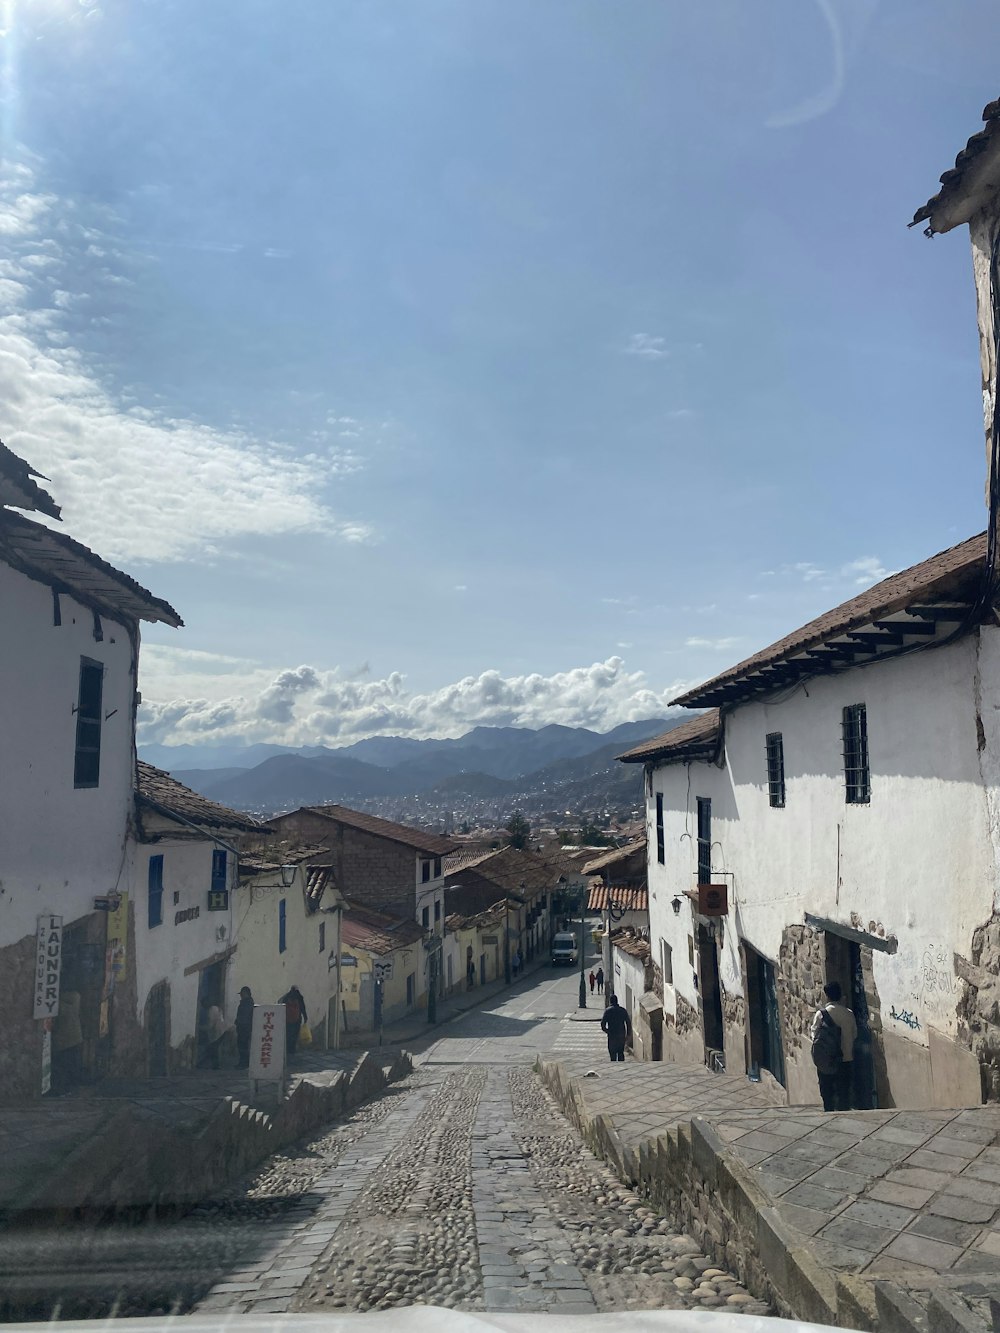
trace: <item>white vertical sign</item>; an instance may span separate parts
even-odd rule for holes
[[[37,918],[36,966],[33,1015],[35,1019],[53,1018],[59,1014],[59,994],[62,946],[62,916],[44,914]]]
[[[46,1019],[43,1031],[41,1092],[45,1095],[51,1091],[52,1056],[52,1040],[51,1021]]]
[[[256,1081],[279,1081],[284,1078],[285,1068],[286,1034],[286,1012],[284,1004],[254,1005],[250,1051],[249,1078]]]

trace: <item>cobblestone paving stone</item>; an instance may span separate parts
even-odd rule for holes
[[[457,1068],[422,1068],[407,1081],[408,1091],[369,1133],[341,1152],[334,1167],[299,1179],[308,1189],[299,1208],[284,1214],[283,1227],[251,1264],[229,1274],[197,1308],[198,1312],[365,1311],[422,1303],[472,1310],[544,1310],[568,1314],[627,1308],[721,1308],[755,1314],[767,1312],[732,1276],[715,1267],[690,1238],[676,1233],[584,1147],[529,1068],[463,1064]]]

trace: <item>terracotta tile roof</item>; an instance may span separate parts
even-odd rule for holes
[[[342,946],[346,949],[360,949],[375,955],[383,956],[403,947],[411,947],[422,941],[425,932],[413,919],[397,917],[370,909],[351,902],[343,912],[341,924]]]
[[[648,912],[648,891],[645,887],[611,886],[601,884],[591,887],[589,894],[589,910],[602,912],[608,909],[609,903],[613,902],[618,910],[622,909],[633,912]]]
[[[645,857],[646,840],[644,836],[625,845],[613,848],[587,862],[583,867],[583,873],[589,875],[599,873],[605,869],[628,861],[638,853]]]
[[[69,537],[6,509],[0,509],[0,560],[37,581],[69,593],[81,603],[100,613],[132,621],[144,620],[179,627],[184,623],[175,610],[166,602],[157,598],[127,575],[113,567],[87,548]]]
[[[455,846],[453,841],[428,832],[334,804],[320,806],[304,807],[312,813],[344,825],[399,843],[431,856],[442,857],[453,851]]]
[[[944,232],[969,220],[985,200],[985,191],[995,188],[1000,140],[1000,99],[988,103],[981,115],[986,127],[972,135],[956,158],[954,167],[945,171],[940,178],[942,188],[915,212],[910,227],[930,219],[928,233]]]
[[[201,828],[238,832],[260,832],[260,825],[250,818],[209,800],[181,784],[165,772],[141,760],[137,760],[136,798],[139,804],[169,817],[176,814]]]
[[[324,853],[328,853],[329,849],[319,845],[293,845],[288,843],[269,840],[258,845],[241,846],[239,863],[241,874],[250,875],[273,872],[283,865],[296,865]],[[255,831],[266,835],[270,831],[262,826]]]
[[[59,520],[61,511],[46,491],[39,487],[33,479],[48,480],[13,452],[0,441],[0,506],[13,506],[17,508],[39,511]]]
[[[716,707],[671,730],[626,752],[618,757],[622,762],[633,763],[650,761],[656,759],[665,762],[713,758],[716,753],[721,732],[720,711]]]
[[[829,673],[831,667],[807,655],[832,640],[870,627],[872,635],[876,633],[875,622],[882,624],[891,617],[902,616],[891,626],[905,634],[916,635],[919,619],[905,616],[907,608],[942,603],[970,604],[977,594],[985,560],[986,540],[984,532],[886,579],[673,701],[687,707],[700,707],[781,688],[781,679],[769,677],[766,669],[795,661],[796,680]],[[855,646],[853,651],[868,657],[875,657],[879,650],[873,647],[866,652]],[[635,758],[642,746],[626,757]],[[931,647],[933,638],[924,640]]]
[[[336,878],[334,868],[329,865],[311,865],[306,872],[306,886],[305,893],[307,908],[312,913],[321,907],[325,895],[328,891],[335,895],[337,888]]]
[[[550,864],[530,851],[506,847],[482,856],[473,863],[466,863],[453,870],[446,865],[446,880],[451,880],[460,885],[472,876],[489,882],[505,893],[515,893],[530,897],[556,887],[560,871],[558,866]]]
[[[627,955],[635,958],[644,963],[648,963],[652,957],[649,942],[633,935],[623,933],[612,937],[613,947],[620,950]]]
[[[485,928],[495,927],[503,922],[506,911],[506,900],[502,900],[479,913],[471,915],[451,914],[445,920],[446,929],[453,933],[462,929]]]

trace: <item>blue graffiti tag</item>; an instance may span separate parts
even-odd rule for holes
[[[912,1030],[919,1030],[920,1024],[917,1018],[908,1010],[897,1012],[894,1005],[889,1012],[892,1019],[902,1023]]]

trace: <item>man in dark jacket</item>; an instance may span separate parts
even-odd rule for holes
[[[286,1013],[286,1059],[296,1052],[300,1029],[303,1023],[307,1021],[307,1014],[303,996],[296,985],[292,985],[287,993],[281,997],[278,1002],[285,1005]]]
[[[631,1035],[631,1023],[627,1011],[619,1005],[615,994],[608,994],[608,1005],[601,1019],[602,1030],[607,1034],[609,1055],[611,1061],[623,1062],[626,1041]]]
[[[242,1069],[248,1068],[253,1018],[254,1001],[249,987],[245,986],[240,989],[240,999],[236,1014],[235,1023],[238,1053],[238,1067]]]

